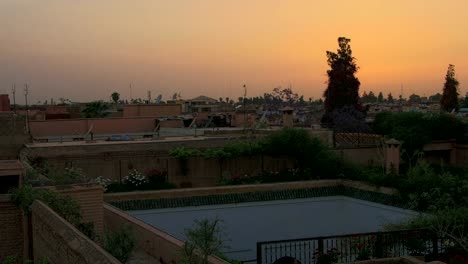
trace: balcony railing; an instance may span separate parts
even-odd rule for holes
[[[257,242],[257,264],[271,264],[281,257],[287,256],[295,258],[303,264],[315,264],[317,260],[317,252],[328,253],[326,252],[333,249],[338,252],[338,263],[352,263],[357,260],[376,258],[396,257],[420,253],[431,256],[435,259],[443,250],[442,239],[437,237],[434,233],[428,230],[423,229],[421,230],[409,230],[386,232],[365,233],[323,237],[305,238],[285,240]]]

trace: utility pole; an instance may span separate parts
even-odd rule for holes
[[[246,117],[246,101],[247,89],[245,84],[243,85],[244,91],[243,103],[244,117],[244,130],[246,127],[247,122]]]
[[[131,102],[133,98],[132,97],[132,84],[131,82],[129,86],[130,90],[130,97],[131,101],[130,99]]]
[[[16,89],[16,85],[15,82],[12,86],[13,103],[14,114],[15,113],[16,115],[16,103],[15,99]]]
[[[29,135],[29,111],[28,102],[27,97],[28,99],[28,88],[29,90],[28,84],[25,84],[24,93],[25,98],[26,112],[26,131]]]

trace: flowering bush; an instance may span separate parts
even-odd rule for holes
[[[318,249],[317,248],[314,254],[314,259],[316,260],[316,264],[333,264],[338,262],[338,257],[340,254],[336,248],[333,248],[328,250],[326,251],[328,252],[324,253],[320,250]]]
[[[147,172],[148,178],[148,182],[152,184],[150,185],[159,185],[164,184],[167,180],[167,171],[163,170],[155,169],[151,169]]]
[[[371,256],[372,250],[371,252],[371,248],[368,245],[364,244],[360,244],[356,246],[357,252],[356,261],[365,260],[369,260]]]
[[[355,261],[368,260],[371,258],[373,252],[372,248],[375,242],[376,237],[371,235],[369,236],[364,236],[354,235],[351,241],[352,249],[356,257]]]
[[[131,171],[130,171],[128,175],[124,178],[124,181],[128,184],[132,185],[135,187],[141,186],[142,185],[148,182],[146,176],[135,169]]]
[[[453,240],[445,239],[442,244],[444,248],[444,251],[439,258],[439,262],[440,261],[451,264],[464,264],[468,263],[468,252],[462,248],[459,244],[455,243]]]
[[[111,180],[107,178],[104,178],[103,176],[99,176],[94,180],[103,187],[105,191],[106,191],[109,185],[110,183],[111,185]]]

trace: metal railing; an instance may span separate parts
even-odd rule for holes
[[[357,260],[373,258],[396,257],[414,254],[415,247],[420,247],[420,253],[432,255],[434,257],[438,256],[442,249],[442,240],[436,236],[432,231],[424,230],[410,230],[353,234],[346,235],[295,239],[287,240],[257,242],[257,264],[270,264],[281,257],[288,256],[296,258],[303,264],[315,264],[317,260],[317,252],[327,253],[330,250],[335,250],[338,254],[338,263],[351,263]]]

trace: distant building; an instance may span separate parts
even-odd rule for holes
[[[7,112],[11,111],[10,100],[8,94],[0,94],[0,112]]]
[[[184,112],[198,113],[203,112],[218,112],[219,110],[219,104],[217,100],[206,96],[201,95],[192,99],[188,100],[185,101],[184,108]]]

